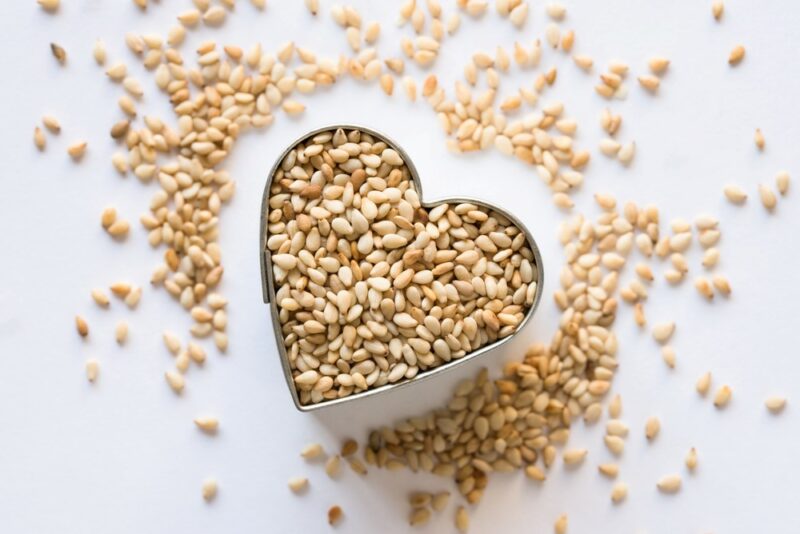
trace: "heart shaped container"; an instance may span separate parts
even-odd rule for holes
[[[543,288],[543,265],[539,249],[531,233],[518,218],[505,210],[478,199],[463,197],[449,197],[425,203],[419,176],[411,158],[398,144],[385,135],[367,127],[348,124],[339,124],[319,128],[305,134],[289,145],[280,155],[270,171],[263,193],[261,208],[260,243],[259,253],[261,270],[263,301],[270,306],[275,337],[286,381],[296,408],[301,411],[311,411],[370,397],[436,377],[460,364],[474,359],[507,342],[525,326],[536,310],[541,299]],[[268,237],[268,202],[273,178],[281,163],[291,150],[301,143],[323,132],[339,129],[362,131],[385,143],[399,153],[407,167],[423,207],[430,209],[444,203],[454,204],[468,202],[482,206],[503,215],[524,233],[535,260],[537,285],[534,299],[514,333],[477,349],[461,357],[434,368],[421,372],[413,378],[387,384],[343,397],[313,404],[302,404],[292,376],[292,371],[283,339],[277,304],[275,300],[276,291],[273,274],[271,254],[266,245]]]

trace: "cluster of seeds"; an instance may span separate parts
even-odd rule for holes
[[[500,215],[471,204],[444,204],[427,212],[420,204],[401,158],[380,141],[355,132],[329,132],[330,137],[301,147],[274,186],[289,201],[269,212],[270,224],[286,237],[272,252],[276,279],[281,281],[281,319],[288,327],[285,335],[304,402],[316,402],[409,377],[514,331],[532,300],[536,270],[522,233]],[[124,42],[154,75],[156,86],[168,95],[178,119],[175,129],[154,116],[143,116],[143,127],[133,125],[144,89],[121,62],[107,68],[108,79],[124,90],[118,105],[125,117],[111,128],[111,137],[122,145],[111,161],[120,174],[131,172],[144,182],[157,181],[161,188],[141,221],[153,246],[165,246],[164,263],[156,268],[151,283],[165,287],[194,317],[193,337],[212,337],[220,351],[227,347],[226,299],[214,291],[223,275],[217,225],[222,205],[232,197],[236,185],[220,166],[243,131],[271,125],[278,110],[292,116],[304,112],[305,105],[288,97],[296,93],[309,94],[347,74],[364,81],[379,80],[383,90],[391,96],[396,75],[404,75],[404,61],[396,56],[382,61],[373,45],[381,34],[378,23],[363,25],[355,8],[334,6],[332,16],[343,26],[356,57],[318,58],[312,51],[287,43],[271,54],[208,42],[197,48],[197,67],[188,67],[179,49],[189,27],[222,25],[235,1],[194,0],[194,8],[183,12],[166,36],[128,34]],[[660,234],[657,209],[627,204],[620,214],[612,197],[597,195],[603,214],[595,224],[578,216],[564,225],[559,235],[568,257],[555,298],[563,316],[550,346],[534,345],[522,361],[507,364],[501,378],[491,381],[486,371],[460,385],[448,406],[371,433],[364,462],[384,468],[422,470],[454,478],[467,503],[479,502],[491,472],[522,469],[531,480],[544,481],[575,418],[597,423],[616,368],[617,341],[611,329],[619,297],[633,306],[635,323],[645,327],[644,307],[654,275],[646,262],[636,265],[636,278],[619,288],[619,275],[634,245],[645,258],[669,259],[673,267],[664,274],[667,282],[678,285],[690,268],[683,254],[695,237],[688,222],[672,221],[672,235]],[[494,147],[533,166],[553,192],[556,206],[572,208],[568,194],[582,184],[589,153],[571,145],[578,124],[563,116],[563,103],[552,102],[514,121],[523,105],[536,106],[541,93],[556,82],[555,66],[495,106],[500,79],[513,62],[521,69],[537,67],[543,54],[539,39],[530,48],[516,43],[513,52],[475,53],[451,101],[433,73],[424,80],[422,94],[437,114],[455,153]],[[451,35],[461,26],[458,12],[445,19],[438,0],[427,0],[428,19],[415,0],[407,0],[401,8],[401,22],[410,21],[417,38],[402,41],[400,50],[420,67],[430,66],[438,57],[445,30]],[[190,362],[203,365],[206,351],[193,341],[184,349],[177,335],[164,333],[165,346],[175,357],[175,369],[164,373],[171,389],[180,394]],[[717,221],[704,215],[696,220],[697,240],[705,249],[701,266],[711,270],[719,260]],[[595,91],[607,98],[625,99],[628,65],[615,60],[601,76]],[[622,404],[618,395],[611,402],[604,440],[613,453],[622,454],[628,428],[619,418]],[[326,459],[325,473],[336,478],[343,458],[355,473],[366,475],[366,466],[355,456],[359,445],[349,440],[338,455]],[[411,497],[411,524],[424,524],[445,497],[421,491]],[[518,27],[524,25],[529,9],[525,0],[497,0],[497,12]],[[653,334],[669,367],[675,367],[675,352],[668,344],[676,325],[668,321],[654,325]],[[546,27],[545,42],[570,54],[576,37],[553,22]],[[651,73],[637,77],[643,88],[655,92],[670,61],[657,57],[648,62]],[[725,277],[695,279],[695,287],[705,297],[732,292]],[[627,164],[634,157],[635,143],[601,142],[601,151]],[[110,235],[126,235],[129,225],[107,209],[101,220]],[[484,15],[490,5],[484,0],[457,0],[457,6],[475,19]],[[134,308],[142,289],[121,282],[110,290]],[[600,118],[603,129],[613,138],[623,119],[609,110]],[[586,449],[566,449],[563,462],[577,467],[587,459]],[[681,475],[671,474],[656,482],[661,492],[680,490]],[[723,409],[732,399],[732,388],[723,384],[714,395],[714,405]],[[216,434],[219,421],[204,415],[194,422],[203,433]],[[764,184],[758,192],[766,209],[774,210],[778,197]],[[727,186],[724,195],[734,203],[745,203],[747,195],[739,186]],[[66,152],[77,162],[89,146],[81,140],[70,144]],[[454,524],[464,533],[470,521],[466,509],[458,505]],[[787,400],[775,395],[764,402],[770,413],[782,412]],[[107,65],[106,47],[98,40],[92,52],[97,65]],[[618,481],[610,493],[615,504],[625,500],[628,486]],[[581,70],[592,71],[594,60],[583,53],[571,57]],[[656,439],[661,423],[652,417],[644,426],[647,439]],[[565,17],[563,5],[550,3],[546,12],[556,23]],[[705,397],[711,388],[711,372],[697,380],[696,390]],[[402,81],[409,99],[417,99],[416,80],[408,75]],[[218,493],[216,480],[203,482],[203,497],[209,501]],[[746,52],[741,44],[730,51],[729,64],[738,66]],[[775,179],[778,193],[786,195],[790,178],[784,171]],[[99,363],[92,359],[84,367],[90,382],[98,379]],[[128,336],[127,322],[118,322],[114,336],[121,345]],[[612,463],[597,466],[603,476],[616,478],[619,467]],[[74,320],[80,337],[89,336],[89,324],[80,315]],[[41,151],[47,146],[43,129],[36,126],[33,141]],[[44,117],[43,127],[55,135],[61,131],[57,119]],[[46,12],[57,13],[60,0],[37,0]],[[342,519],[342,509],[333,505],[327,514],[331,525]],[[697,452],[692,447],[684,461],[690,471],[697,467]],[[66,63],[66,50],[55,44],[50,48],[60,64]],[[91,296],[104,309],[111,303],[101,289]],[[721,1],[714,1],[711,13],[720,21],[724,9]],[[567,532],[566,513],[555,522],[556,533]],[[301,491],[309,482],[303,478],[290,481],[292,491]],[[313,445],[303,455],[312,460],[325,452]],[[408,344],[398,348],[388,334],[405,336]],[[489,89],[472,97],[481,75]],[[305,0],[311,15],[319,13],[318,0]],[[763,133],[756,131],[755,146],[764,149]],[[358,305],[364,319],[349,317]],[[144,10],[148,0],[132,0]],[[265,0],[250,0],[259,9]]]
[[[301,403],[318,403],[410,378],[514,333],[537,295],[538,268],[524,232],[500,213],[470,202],[441,204],[429,209],[422,206],[408,167],[395,149],[364,131],[339,129],[319,133],[290,149],[272,178],[268,201],[267,234],[283,340]]]

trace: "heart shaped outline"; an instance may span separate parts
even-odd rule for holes
[[[343,404],[348,401],[358,400],[407,386],[438,375],[494,349],[509,341],[520,332],[537,310],[543,293],[544,281],[543,263],[538,245],[527,227],[514,215],[485,201],[468,197],[448,197],[429,202],[424,201],[421,181],[413,161],[402,147],[389,137],[371,128],[352,124],[336,124],[315,129],[302,135],[290,144],[279,156],[270,170],[264,189],[261,202],[260,247],[259,253],[261,270],[262,292],[264,303],[270,307],[275,338],[285,378],[295,406],[299,411],[306,412]],[[468,202],[473,203],[497,212],[505,217],[524,232],[529,247],[533,253],[537,276],[535,281],[537,286],[533,301],[523,319],[512,334],[470,352],[462,357],[425,371],[412,378],[387,384],[343,397],[312,404],[302,404],[295,385],[283,337],[277,304],[275,300],[275,285],[270,252],[267,248],[268,228],[268,205],[271,186],[276,172],[287,155],[299,144],[323,132],[334,131],[341,128],[347,130],[359,130],[385,143],[399,153],[408,169],[420,200],[420,205],[428,210],[445,203],[451,204]]]

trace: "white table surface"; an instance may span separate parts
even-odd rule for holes
[[[297,456],[304,443],[320,440],[333,450],[344,436],[364,437],[367,428],[440,405],[453,383],[485,365],[496,372],[504,360],[519,358],[529,342],[550,339],[559,316],[551,299],[563,257],[554,233],[563,217],[533,170],[494,151],[458,157],[448,153],[435,116],[424,102],[408,103],[400,90],[388,100],[378,88],[346,80],[305,100],[310,109],[296,121],[280,116],[269,130],[244,136],[225,165],[238,182],[237,196],[221,217],[221,241],[226,269],[222,290],[230,299],[230,353],[225,357],[212,352],[204,370],[191,369],[185,394],[179,399],[164,384],[163,371],[173,364],[159,337],[165,327],[186,337],[187,315],[164,291],[149,288],[148,277],[164,250],[151,250],[137,221],[155,188],[117,175],[108,163],[115,146],[106,131],[121,115],[115,103],[121,89],[107,81],[90,56],[95,37],[107,41],[110,59],[126,61],[146,87],[143,110],[171,118],[163,97],[123,45],[124,31],[165,32],[190,1],[164,1],[142,14],[127,0],[65,0],[58,16],[45,15],[32,0],[5,2],[0,24],[3,111],[0,225],[0,533],[25,533],[325,532],[327,507],[337,502],[346,510],[340,532],[407,532],[405,494],[414,489],[453,489],[446,479],[372,470],[364,480],[349,472],[335,482]],[[493,476],[482,503],[472,514],[472,532],[547,533],[559,513],[569,513],[571,533],[794,533],[800,531],[797,509],[800,429],[795,405],[800,364],[797,346],[800,248],[793,233],[800,222],[795,190],[769,216],[759,204],[754,188],[781,169],[800,174],[797,50],[800,4],[788,1],[761,2],[727,1],[723,22],[713,22],[708,0],[571,2],[564,27],[576,29],[575,52],[593,55],[598,66],[620,57],[642,74],[648,58],[659,53],[673,60],[657,98],[644,93],[631,77],[629,99],[610,103],[625,119],[618,138],[638,142],[636,159],[628,170],[597,153],[599,109],[608,104],[593,93],[594,77],[579,71],[563,54],[544,51],[543,66],[559,65],[558,80],[542,99],[562,99],[580,125],[576,143],[593,151],[576,210],[597,214],[591,196],[598,191],[661,207],[663,220],[709,212],[722,219],[720,271],[731,278],[733,297],[705,303],[688,282],[674,290],[659,278],[646,305],[650,321],[676,319],[677,369],[668,371],[653,340],[634,326],[630,307],[622,305],[617,324],[621,367],[612,389],[624,398],[623,420],[632,427],[619,478],[630,485],[629,500],[619,507],[609,503],[610,482],[597,474],[595,465],[610,458],[602,443],[603,425],[575,427],[570,445],[590,448],[585,467],[572,472],[556,466],[543,486],[518,474]],[[257,244],[260,197],[267,170],[288,142],[308,129],[336,122],[361,123],[387,132],[411,154],[422,176],[426,198],[465,194],[496,202],[519,216],[535,234],[545,259],[546,293],[539,313],[514,342],[440,379],[350,406],[305,415],[294,410],[280,367],[267,309],[261,301]],[[184,55],[205,38],[248,46],[259,39],[269,51],[287,40],[332,54],[346,51],[344,32],[329,17],[330,1],[314,21],[298,1],[272,0],[263,15],[241,0],[222,29],[191,31]],[[541,36],[546,23],[543,2],[534,2],[525,30],[517,31],[492,11],[478,23],[464,16],[460,32],[445,43],[435,71],[450,85],[473,52]],[[89,299],[89,289],[123,279],[146,287],[139,309],[132,312],[115,300],[109,312],[100,310]],[[384,23],[379,48],[384,56],[399,54],[398,37],[412,32],[394,27],[398,7],[355,0],[365,19]],[[728,382],[735,392],[731,405],[721,413],[694,392],[694,380],[704,371],[713,370],[715,387]],[[699,450],[699,467],[676,496],[659,495],[654,483],[663,473],[685,473],[683,458],[691,445]],[[112,243],[98,225],[100,210],[110,203],[135,224],[125,244]],[[64,130],[41,155],[31,144],[32,128],[45,111],[60,117]],[[742,209],[726,204],[720,189],[728,181],[744,185],[752,196]],[[222,418],[217,437],[201,435],[191,419],[207,412]],[[773,393],[790,396],[789,408],[779,418],[767,414],[762,401]],[[77,166],[65,154],[66,144],[82,136],[90,141],[87,157]],[[211,505],[200,499],[200,483],[208,476],[218,477],[221,492]],[[419,532],[451,532],[455,497],[447,511]],[[308,475],[312,489],[302,498],[289,493],[285,481],[294,475]],[[652,414],[661,417],[662,433],[652,445],[643,438],[644,419]],[[502,95],[533,81],[534,73],[516,71],[502,82]],[[130,343],[119,349],[113,339],[114,324],[123,318],[131,323]],[[75,313],[86,315],[92,329],[89,342],[81,342],[72,326]],[[59,41],[70,53],[67,68],[56,67],[47,44]],[[747,46],[747,56],[738,68],[728,68],[727,53],[737,42]],[[88,385],[83,366],[89,356],[101,362],[100,381]],[[768,148],[759,154],[752,143],[755,126],[764,130]],[[692,272],[699,272],[699,248],[689,254]]]

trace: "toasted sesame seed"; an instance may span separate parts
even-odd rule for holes
[[[55,134],[59,134],[61,130],[61,126],[58,120],[54,116],[50,115],[46,115],[42,117],[42,123],[51,133]]]
[[[92,383],[96,381],[99,373],[99,362],[94,359],[90,359],[86,361],[85,368],[86,374],[88,381]]]
[[[598,467],[598,471],[603,475],[609,478],[614,478],[618,475],[619,469],[618,464],[609,463],[604,464],[600,464]]]
[[[430,519],[431,515],[431,511],[427,508],[417,508],[412,510],[409,516],[409,524],[412,526],[420,526],[426,524]]]
[[[726,296],[730,295],[732,290],[729,281],[724,276],[716,274],[712,278],[712,282],[715,289],[720,293]]]
[[[701,276],[696,278],[694,282],[695,287],[699,294],[706,298],[708,300],[712,300],[714,296],[713,288],[711,284],[707,278]]]
[[[741,188],[735,185],[727,185],[723,190],[726,197],[730,202],[737,204],[741,204],[745,202],[747,198],[746,192]]]
[[[93,56],[97,64],[101,66],[105,64],[106,58],[107,56],[104,42],[99,39],[95,41],[93,48]]]
[[[656,416],[651,416],[646,420],[645,429],[645,434],[646,438],[650,441],[654,440],[657,436],[660,430],[660,421]]]
[[[129,328],[127,322],[121,321],[116,324],[115,330],[115,338],[117,343],[121,345],[124,344],[127,339],[128,335]]]
[[[291,491],[295,493],[300,493],[304,491],[308,486],[308,479],[304,477],[293,477],[288,480],[288,485]]]
[[[775,194],[768,186],[763,184],[759,184],[758,189],[761,201],[763,206],[769,211],[774,210],[777,204],[777,198]]]
[[[165,374],[165,378],[167,382],[170,387],[176,394],[181,394],[185,386],[185,381],[184,377],[180,374],[174,371],[166,371]]]
[[[697,380],[696,385],[696,390],[700,395],[705,396],[710,389],[711,381],[711,372],[706,372]]]
[[[608,421],[606,427],[606,434],[624,437],[628,435],[629,430],[627,425],[621,421],[616,419],[611,419],[613,420]]]
[[[89,330],[88,324],[84,318],[78,315],[75,319],[76,329],[80,336],[84,338],[88,336]]]
[[[654,57],[649,60],[648,65],[651,71],[655,74],[663,74],[667,69],[669,67],[670,61],[669,59],[662,57]]]
[[[341,520],[343,516],[343,512],[341,507],[337,505],[333,505],[335,506],[330,507],[327,515],[329,524],[332,525],[338,524]]]
[[[609,451],[616,455],[620,455],[624,452],[624,448],[625,442],[621,437],[617,436],[610,435],[606,435],[604,438],[604,442]]]
[[[194,422],[197,428],[206,433],[211,434],[215,434],[218,430],[219,425],[219,421],[216,417],[210,416],[202,416],[194,419]]]
[[[109,298],[102,289],[96,288],[91,291],[91,296],[97,305],[105,308],[109,306]]]
[[[44,10],[51,13],[57,11],[60,5],[60,0],[37,0],[37,2],[41,7]]]
[[[358,449],[358,444],[355,440],[351,439],[347,439],[343,444],[340,452],[341,456],[347,457],[351,456],[356,453],[357,453]]]
[[[469,515],[467,510],[463,506],[459,506],[456,511],[455,518],[455,525],[458,531],[462,533],[468,532],[469,528]]]
[[[737,65],[741,62],[745,55],[745,48],[741,45],[736,45],[729,54],[728,63],[733,66]]]
[[[446,491],[442,491],[435,494],[432,499],[431,504],[433,510],[439,512],[445,509],[449,501],[450,496],[450,492]]]
[[[676,327],[674,322],[661,322],[654,325],[652,332],[654,338],[657,342],[662,343],[666,343],[670,339],[674,332]]]
[[[698,459],[697,458],[697,454],[696,450],[693,446],[689,451],[685,459],[685,464],[688,469],[693,472],[696,467]]]
[[[563,452],[563,460],[565,465],[576,465],[582,463],[588,453],[588,449],[569,449]]]
[[[763,133],[760,128],[756,128],[754,136],[754,140],[755,144],[759,150],[763,150],[765,146],[765,139]]]
[[[203,499],[208,502],[213,500],[216,496],[218,492],[218,484],[216,480],[212,478],[208,478],[203,482],[201,491]]]
[[[341,472],[340,465],[340,458],[338,455],[334,455],[327,460],[325,464],[325,472],[329,477],[334,478],[338,476]]]
[[[314,16],[318,15],[319,9],[319,0],[305,0],[305,5],[309,12]]]
[[[67,151],[70,157],[74,160],[78,160],[82,158],[86,151],[88,144],[86,141],[78,141],[68,146]]]
[[[213,26],[217,26],[221,25],[224,21],[226,17],[226,11],[222,7],[218,6],[212,6],[204,13],[203,17],[203,21],[206,25]]]
[[[671,475],[667,475],[661,478],[657,483],[657,488],[663,493],[675,493],[679,491],[681,487],[681,479],[680,475],[673,474]]]
[[[658,77],[651,75],[642,75],[637,78],[641,86],[651,92],[656,92],[660,85],[660,80]]]
[[[715,0],[712,4],[712,14],[715,20],[719,21],[723,15],[724,9],[724,5],[722,0]]]
[[[671,346],[663,346],[661,352],[663,361],[667,364],[668,367],[674,369],[676,364],[676,355],[674,350]]]
[[[786,195],[789,189],[790,183],[790,177],[787,171],[780,171],[776,176],[776,187],[779,192],[782,196]]]
[[[38,126],[34,128],[34,138],[33,136],[35,146],[41,151],[45,150],[46,144],[46,139],[41,129]]]
[[[528,465],[525,469],[525,473],[527,477],[533,480],[540,481],[545,481],[546,477],[545,473],[538,467],[534,465]]]
[[[714,406],[721,409],[725,407],[729,402],[732,396],[732,389],[727,385],[722,385],[717,391],[714,398]]]
[[[67,60],[67,54],[65,49],[61,46],[55,43],[51,43],[50,46],[52,54],[61,65],[65,64]]]
[[[627,496],[628,490],[628,486],[623,482],[618,482],[612,487],[611,498],[613,503],[617,504],[623,501]]]
[[[622,412],[622,400],[620,395],[616,394],[612,399],[613,400],[609,403],[608,410],[609,417],[615,419],[619,418]]]
[[[771,396],[766,399],[765,404],[768,410],[773,413],[779,413],[784,410],[787,402],[785,398],[780,396]]]
[[[566,534],[568,525],[568,516],[565,514],[561,514],[557,519],[554,525],[554,530],[555,534]]]
[[[307,445],[302,449],[300,454],[304,458],[308,460],[313,460],[322,457],[324,454],[324,450],[321,444],[317,443],[313,443]]]

